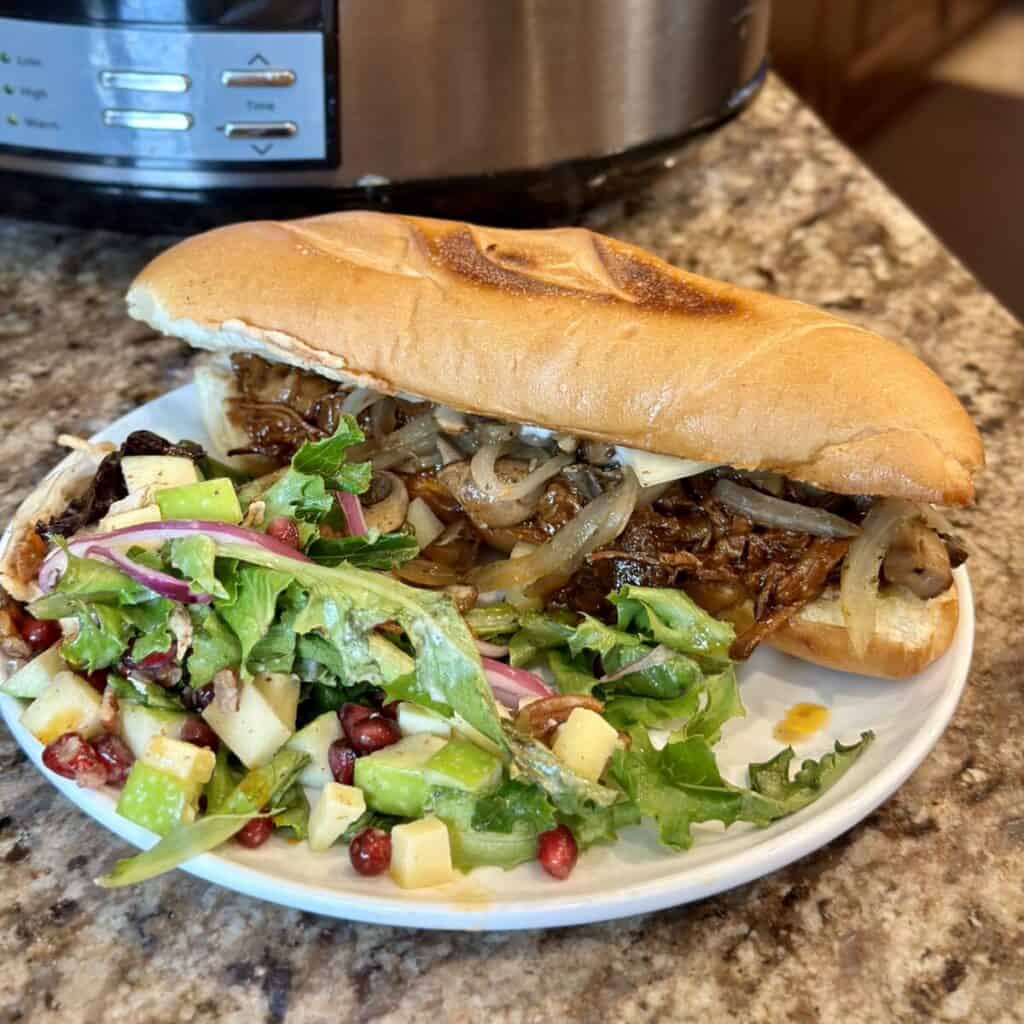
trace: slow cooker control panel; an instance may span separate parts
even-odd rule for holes
[[[208,162],[261,163],[325,161],[328,153],[325,109],[324,36],[318,31],[247,32],[84,26],[0,18],[0,147],[189,165]]]

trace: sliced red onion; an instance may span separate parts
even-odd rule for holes
[[[678,656],[674,650],[664,645],[658,645],[644,657],[624,666],[614,673],[604,675],[600,678],[599,682],[611,682],[631,674],[651,668],[669,661]]]
[[[508,646],[494,644],[478,638],[474,638],[475,643],[480,654],[489,658],[502,658],[508,655],[509,650]]]
[[[242,527],[218,522],[198,520],[166,520],[159,522],[131,526],[101,534],[79,537],[68,542],[67,549],[74,556],[87,557],[88,548],[98,544],[105,548],[121,548],[152,541],[163,543],[170,540],[202,534],[222,543],[243,544],[259,547],[276,555],[304,562],[311,561],[305,555],[265,534]],[[57,547],[47,556],[39,570],[38,584],[45,593],[51,590],[66,568],[67,558],[64,548]]]
[[[123,553],[99,543],[93,543],[83,553],[85,557],[99,556],[109,561],[126,574],[159,595],[184,604],[196,603],[205,604],[212,602],[212,595],[206,592],[197,592],[192,590],[188,582],[160,571],[149,568],[133,561]]]
[[[523,697],[546,697],[555,696],[556,692],[551,688],[537,675],[523,669],[517,668],[485,656],[481,659],[489,683],[496,699],[509,708],[518,708],[519,702]]]
[[[343,491],[337,491],[336,496],[345,516],[348,533],[352,536],[364,536],[368,533],[368,529],[360,500],[356,494]]]

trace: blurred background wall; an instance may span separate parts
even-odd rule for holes
[[[854,150],[941,236],[946,243],[1018,317],[1024,318],[1024,0],[773,0],[772,52],[776,68]]]

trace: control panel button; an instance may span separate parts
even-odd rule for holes
[[[293,70],[275,68],[257,69],[245,69],[225,70],[221,72],[220,80],[222,85],[229,87],[290,87],[296,83],[296,74]]]
[[[114,70],[104,70],[99,73],[100,84],[106,88],[148,92],[169,93],[182,93],[187,92],[191,84],[190,78],[184,74]]]
[[[220,128],[228,139],[246,139],[289,138],[297,135],[298,127],[294,122],[287,121],[279,122],[228,122]]]
[[[177,131],[185,131],[191,128],[193,121],[191,114],[176,112],[152,111],[120,109],[105,109],[103,113],[103,123],[109,127],[125,127],[135,129]]]

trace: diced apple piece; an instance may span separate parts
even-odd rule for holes
[[[475,793],[480,793],[495,787],[500,783],[502,775],[502,763],[500,759],[463,739],[452,739],[427,762],[424,769],[424,776],[428,785],[452,788]]]
[[[497,756],[501,756],[502,752],[500,747],[493,741],[456,713],[452,721],[454,731],[473,744]]]
[[[192,484],[199,482],[199,474],[193,461],[187,457],[171,456],[125,456],[120,460],[126,488],[129,493],[146,489],[154,490]]]
[[[427,817],[410,823],[395,826],[391,831],[392,851],[390,870],[391,877],[401,888],[414,889],[437,885],[450,881],[453,874],[448,828],[436,817]]]
[[[172,775],[184,782],[200,786],[208,782],[212,775],[216,760],[213,751],[178,739],[157,735],[151,739],[143,755],[142,760],[153,767]]]
[[[425,733],[447,738],[451,735],[452,727],[449,720],[437,713],[414,703],[406,702],[400,702],[398,708],[398,724],[403,736]]]
[[[435,541],[444,531],[444,525],[422,498],[417,497],[409,505],[407,515],[407,522],[412,528],[419,546],[422,551]]]
[[[332,781],[325,785],[309,816],[308,829],[308,840],[310,848],[315,852],[322,852],[328,849],[342,834],[345,830],[365,812],[366,804],[363,792],[358,788],[337,783]]]
[[[594,782],[598,781],[618,741],[618,732],[597,713],[589,709],[577,707],[573,710],[568,719],[558,730],[552,746],[553,753],[579,776]]]
[[[257,687],[267,703],[272,709],[289,732],[294,732],[301,684],[297,676],[287,673],[274,673],[269,672],[256,674],[252,683]]]
[[[187,485],[157,490],[154,497],[163,519],[198,519],[236,524],[241,522],[243,517],[233,483],[224,477]]]
[[[21,722],[41,743],[48,744],[66,732],[77,732],[86,738],[90,738],[100,732],[102,727],[100,715],[101,697],[88,683],[69,671],[59,672],[54,679],[22,714]]]
[[[423,775],[424,766],[434,754],[444,746],[444,739],[428,734],[419,734],[402,739],[397,743],[356,759],[353,783],[365,793],[368,806],[380,812],[405,817],[417,817],[422,813],[429,795],[429,787]]]
[[[310,761],[299,776],[299,782],[304,786],[318,788],[324,787],[334,781],[328,759],[330,745],[344,735],[336,712],[330,711],[319,716],[293,735],[286,745],[288,749],[309,754]]]
[[[104,533],[132,526],[161,521],[160,509],[155,505],[146,505],[140,508],[115,514],[107,514],[97,525],[97,532]],[[155,541],[150,540],[148,546],[154,546]],[[139,546],[146,546],[145,542]]]
[[[45,688],[53,682],[59,672],[68,671],[60,653],[60,642],[52,646],[31,660],[11,676],[0,688],[0,692],[21,699],[34,699],[39,697]]]
[[[198,787],[143,761],[136,761],[132,767],[117,805],[117,812],[122,816],[162,836],[167,834],[180,823],[194,821],[199,793]]]
[[[289,739],[293,730],[287,727],[261,691],[253,682],[241,684],[238,709],[233,711],[224,711],[214,701],[202,712],[203,717],[232,752],[249,768],[260,767],[269,763],[273,756]]]
[[[186,713],[169,710],[150,708],[122,700],[119,706],[120,729],[122,736],[137,760],[142,758],[151,740],[156,736],[165,736],[180,740],[182,730],[190,716]]]

